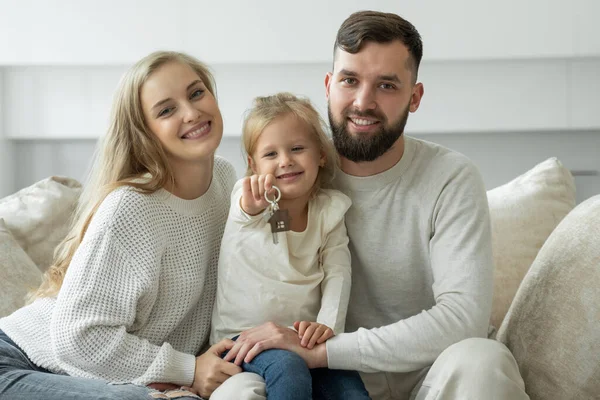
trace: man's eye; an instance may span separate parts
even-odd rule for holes
[[[356,79],[354,78],[346,78],[341,81],[349,85],[352,85],[356,83]]]
[[[384,89],[395,89],[395,87],[393,84],[385,83],[384,83],[379,86],[383,88]]]

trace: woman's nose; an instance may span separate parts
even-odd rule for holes
[[[198,120],[201,114],[201,113],[194,105],[190,103],[185,106],[184,111],[184,118],[186,123],[192,123]]]

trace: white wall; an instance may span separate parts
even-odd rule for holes
[[[106,0],[97,3],[71,0],[0,0],[0,38],[0,60],[0,197],[53,173],[83,178],[95,140],[105,132],[112,93],[122,72],[135,60],[156,49],[185,50],[209,63],[215,71],[226,136],[220,151],[229,158],[241,162],[238,137],[243,114],[253,97],[285,90],[308,96],[325,117],[324,74],[330,69],[332,46],[338,26],[347,15],[368,5],[360,0],[284,2],[275,0],[201,2],[196,0],[162,1]],[[600,169],[598,153],[600,149],[600,27],[594,20],[600,13],[600,0],[543,0],[488,2],[477,0],[436,1],[384,0],[367,4],[376,9],[399,13],[414,23],[423,36],[425,51],[419,79],[425,84],[425,96],[418,112],[410,117],[406,132],[456,148],[474,159],[484,173],[489,188],[498,185],[547,157],[559,156],[571,170],[592,172],[576,179],[584,196],[600,192],[600,177],[592,175]]]
[[[74,65],[121,65],[131,63],[153,50],[167,48],[187,51],[201,56],[211,63],[246,63],[329,62],[337,27],[353,11],[369,8],[398,13],[413,22],[421,32],[426,44],[425,58],[433,61],[532,58],[576,58],[599,56],[600,43],[589,39],[599,35],[597,17],[600,13],[600,3],[596,0],[514,0],[492,1],[470,0],[381,0],[369,2],[362,0],[314,0],[292,1],[270,0],[253,1],[225,0],[214,1],[180,0],[167,2],[160,0],[111,0],[93,1],[67,0],[0,0],[0,37],[11,39],[0,41],[0,65]]]
[[[17,186],[16,182],[15,182],[13,170],[14,170],[13,151],[14,143],[6,138],[5,130],[3,129],[4,125],[4,118],[5,114],[4,110],[5,106],[5,100],[3,95],[4,77],[2,69],[0,69],[0,198],[6,196],[14,191]]]

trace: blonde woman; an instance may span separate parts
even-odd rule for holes
[[[232,193],[230,214],[225,230],[220,256],[218,287],[210,341],[215,343],[226,338],[237,339],[240,334],[268,321],[286,326],[296,325],[301,346],[310,349],[344,330],[351,281],[350,256],[344,218],[351,203],[348,197],[338,191],[326,188],[331,181],[338,160],[332,144],[325,134],[324,123],[309,101],[287,93],[281,93],[271,96],[257,98],[244,123],[242,138],[248,161],[248,175],[237,183]],[[296,352],[280,349],[269,349],[253,357],[247,357],[250,350],[239,341],[224,358],[242,366],[245,371],[257,373],[265,379],[267,397],[271,400],[349,399],[369,399],[358,372],[311,369]],[[277,233],[279,243],[274,243],[269,220],[270,212],[265,194],[272,200],[280,195],[279,207],[290,216],[288,231]]]
[[[215,96],[213,77],[205,66],[193,58],[181,53],[156,52],[139,61],[122,78],[114,101],[110,127],[103,141],[86,190],[76,212],[71,232],[58,249],[57,256],[33,302],[0,321],[0,399],[148,399],[155,392],[146,386],[156,381],[189,387],[192,392],[208,397],[220,383],[241,370],[238,366],[223,361],[218,355],[233,346],[230,340],[221,341],[197,357],[207,344],[216,287],[218,254],[229,206],[228,199],[235,180],[233,166],[214,154],[222,138],[223,122]]]

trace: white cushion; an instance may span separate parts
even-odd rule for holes
[[[522,280],[545,241],[558,224],[576,205],[574,181],[569,171],[555,158],[550,158],[508,183],[489,191],[488,198],[490,209],[495,270],[494,275],[494,293],[491,324],[499,327]]]
[[[509,311],[498,332],[498,339],[508,347],[514,355],[525,383],[526,389],[532,400],[545,399],[560,400],[583,399],[599,399],[600,390],[600,194],[587,200],[576,207],[559,225],[552,233],[540,251],[518,291]]]
[[[55,247],[63,240],[68,232],[70,219],[81,191],[81,184],[74,179],[52,176],[36,183],[14,194],[0,200],[0,218],[4,219],[5,223],[17,242],[39,268],[43,271],[51,264]]]
[[[0,218],[0,291],[1,295],[0,308],[0,317],[6,316],[24,305],[26,294],[40,285],[42,273],[19,245],[5,225],[4,221]]]

